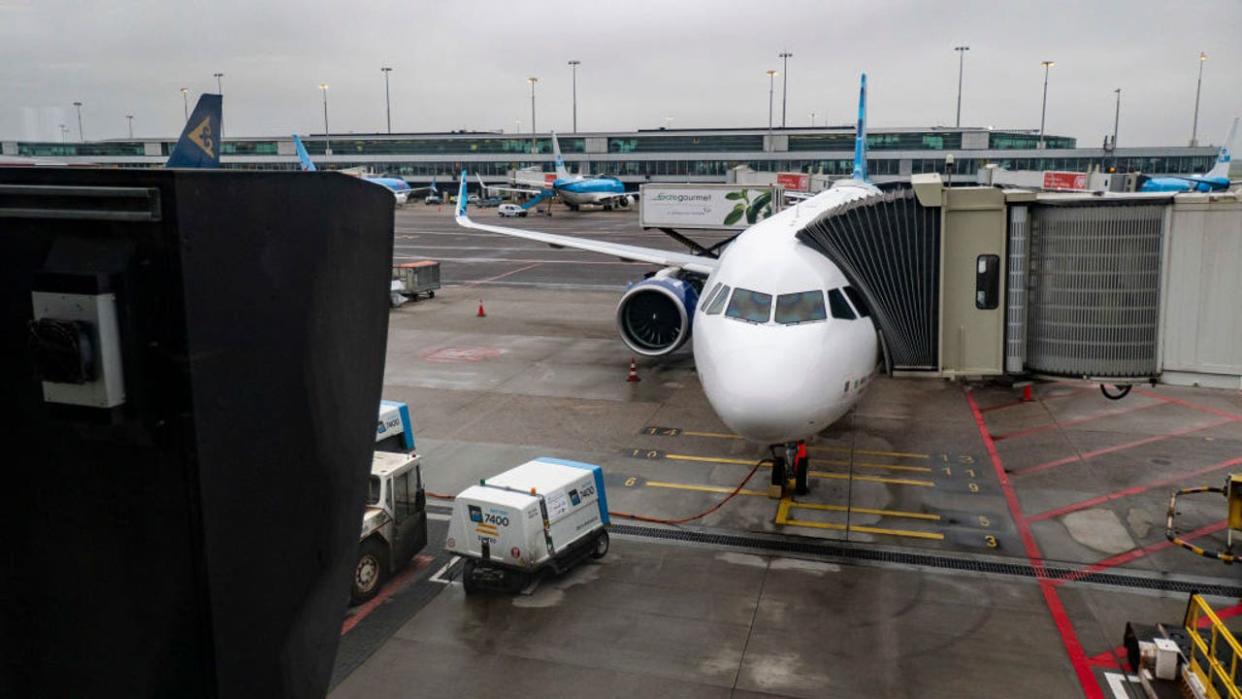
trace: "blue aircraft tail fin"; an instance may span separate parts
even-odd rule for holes
[[[866,159],[867,155],[866,142],[866,95],[867,85],[866,74],[862,73],[860,84],[859,103],[854,156],[853,179],[866,182],[868,180]]]
[[[1235,118],[1228,136],[1220,148],[1216,162],[1214,166],[1204,177],[1228,178],[1231,165],[1231,148],[1236,135],[1239,119]]]
[[[218,94],[202,94],[199,99],[176,144],[165,165],[169,168],[220,168],[220,127],[222,111],[222,96]]]
[[[565,165],[560,149],[558,140],[554,131],[550,133],[551,135],[555,161],[555,172],[558,180],[569,179],[570,175]]]
[[[439,194],[439,190],[438,190],[435,176],[433,176],[433,179],[430,185],[429,189],[430,193]]]
[[[467,172],[464,168],[461,174],[456,212],[456,217],[461,217],[466,215],[468,201],[467,184]]]
[[[300,138],[297,134],[293,134],[292,138],[295,148],[302,170],[312,172],[317,170],[317,169],[305,148]]]

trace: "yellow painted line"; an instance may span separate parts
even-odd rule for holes
[[[924,487],[936,487],[932,481],[901,478],[894,478],[878,476],[839,474],[812,470],[809,475],[816,478],[863,481],[897,485],[904,485]],[[675,454],[666,454],[664,459],[669,460],[712,463],[731,464],[752,466],[756,461],[721,457],[709,457]],[[765,468],[771,467],[765,464]]]
[[[933,540],[943,540],[945,535],[935,532],[917,531],[852,525],[848,527],[843,524],[787,519],[783,525],[831,530],[873,534]]]
[[[788,520],[788,515],[792,499],[790,495],[786,495],[781,498],[774,520],[777,525],[785,525]]]
[[[901,458],[929,459],[931,455],[924,453],[903,452],[860,449],[855,449],[822,445],[808,445],[808,450],[813,451],[820,450],[841,453],[847,453],[862,454],[870,456],[881,456]]]
[[[809,476],[813,478],[862,481],[896,485],[903,485],[923,487],[935,487],[935,482],[924,480],[861,475],[854,475],[816,471],[810,471]]]
[[[740,459],[724,457],[714,457],[678,454],[666,454],[664,459],[671,460],[712,463],[733,464],[753,466],[759,459]]]
[[[702,437],[733,440],[739,440],[743,439],[740,435],[727,433],[708,432],[700,431],[681,431],[680,434],[686,436]]]
[[[932,473],[931,467],[910,466],[891,464],[883,464],[868,462],[852,462],[843,460],[825,459],[814,459],[813,463],[844,466],[848,466],[852,465],[860,468],[879,469],[895,471]]]
[[[734,489],[730,487],[690,484],[673,483],[669,482],[647,481],[644,485],[651,487],[694,491],[727,494],[732,493]],[[767,497],[768,492],[748,489],[743,489],[738,491],[739,495]]]
[[[881,509],[860,507],[852,507],[837,505],[791,501],[790,507],[794,509],[805,509],[838,512],[848,512],[900,518],[904,518],[931,521],[938,521],[942,518],[938,514],[901,511],[897,511]]]

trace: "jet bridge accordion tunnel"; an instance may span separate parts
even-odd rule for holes
[[[949,376],[1026,374],[1097,379],[1107,383],[1129,383],[1155,379],[1160,372],[1162,256],[1170,199],[1136,198],[1046,197],[1032,193],[981,187],[946,188],[936,176],[917,176],[913,187],[884,192],[826,212],[800,231],[798,237],[836,263],[869,303],[882,340],[885,367],[889,373]]]
[[[392,194],[379,186],[337,173],[261,173],[194,170],[103,170],[68,168],[0,168],[0,429],[6,454],[0,505],[7,516],[0,595],[0,696],[323,696],[327,690],[354,566],[383,375],[393,234]]]

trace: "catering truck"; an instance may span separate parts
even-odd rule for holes
[[[484,587],[515,592],[524,588],[535,574],[548,570],[560,574],[588,557],[602,558],[609,549],[608,523],[609,519],[602,469],[595,465],[547,457],[540,457],[465,489],[455,498],[446,545],[447,549],[465,559],[462,580],[465,592],[472,593]]]
[[[381,401],[376,438],[376,450],[373,455],[366,505],[363,515],[358,559],[351,586],[351,602],[356,605],[375,597],[389,576],[403,569],[415,554],[427,545],[426,496],[421,478],[420,457],[415,452],[408,407],[402,402]]]

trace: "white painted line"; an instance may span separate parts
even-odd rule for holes
[[[1131,699],[1132,695],[1126,688],[1126,683],[1139,684],[1140,682],[1139,678],[1134,675],[1124,675],[1119,673],[1109,672],[1105,672],[1104,676],[1113,695],[1116,699]]]
[[[453,584],[452,580],[445,579],[442,577],[461,557],[455,555],[428,580],[432,582],[446,585]]]

